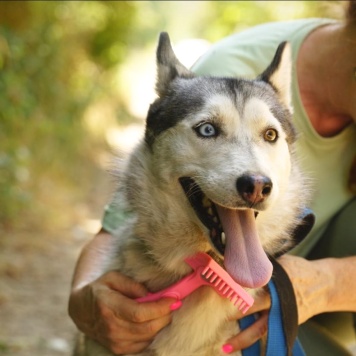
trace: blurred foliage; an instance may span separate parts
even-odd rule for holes
[[[210,24],[208,28],[202,28],[201,31],[206,34],[204,37],[212,41],[215,41],[234,32],[239,31],[252,26],[267,22],[276,21],[290,20],[309,17],[326,17],[333,18],[342,17],[342,7],[339,1],[300,1],[215,1],[209,2],[211,10],[206,21]]]
[[[64,205],[70,205],[78,196],[68,197],[73,192],[62,187],[75,187],[84,194],[83,185],[89,181],[87,167],[95,164],[97,151],[106,146],[104,136],[96,124],[89,129],[85,118],[88,111],[96,112],[95,122],[105,122],[106,109],[100,110],[104,106],[109,108],[117,122],[124,122],[129,117],[121,98],[117,96],[117,84],[125,88],[125,83],[117,83],[117,73],[122,63],[129,63],[134,50],[151,48],[161,30],[168,30],[174,40],[198,37],[214,41],[232,32],[263,22],[313,16],[340,17],[339,2],[333,1],[116,1],[0,1],[0,211],[0,227],[23,226],[31,221],[41,223],[49,216],[50,207],[58,198]],[[57,209],[53,213],[56,219],[63,213]]]
[[[133,16],[135,12],[135,7],[127,2],[118,3],[105,2],[107,3],[102,3],[105,7],[105,21],[99,29],[93,36],[90,42],[90,53],[96,61],[106,68],[109,68],[116,65],[124,59],[127,54],[127,39],[130,33]]]
[[[172,38],[179,39],[199,37],[213,42],[232,33],[261,23],[311,17],[343,18],[343,6],[346,1],[311,1],[307,0],[289,1],[254,0],[256,1],[139,1],[133,2],[136,7],[134,25],[131,31],[132,44],[141,47],[156,40],[159,31],[170,31]]]
[[[82,117],[90,102],[96,100],[108,88],[106,72],[124,58],[126,45],[125,41],[135,8],[128,2],[29,2],[0,2],[0,185],[0,222],[3,226],[20,225],[27,215],[40,217],[46,211],[50,210],[51,201],[46,195],[55,199],[54,195],[60,193],[61,184],[79,184],[85,176],[81,170],[93,155],[97,142],[88,139],[88,134],[83,126]]]

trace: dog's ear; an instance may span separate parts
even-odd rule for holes
[[[169,36],[166,32],[160,33],[158,46],[156,55],[157,63],[157,73],[156,92],[160,97],[164,96],[172,80],[173,80],[177,77],[191,78],[195,75],[190,71],[183,65],[179,61],[176,57],[172,48]]]
[[[278,47],[276,51],[275,55],[271,63],[267,68],[258,78],[270,84],[274,89],[276,91],[281,102],[286,105],[289,110],[292,111],[291,100],[291,91],[292,71],[291,48],[290,44],[287,42],[282,42]]]

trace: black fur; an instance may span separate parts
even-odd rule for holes
[[[168,34],[164,32],[160,35],[156,56],[157,60],[158,76],[156,86],[156,90],[159,96],[150,107],[146,122],[145,141],[151,150],[156,137],[172,127],[189,115],[193,115],[203,107],[205,101],[215,94],[219,94],[230,97],[241,116],[246,100],[255,97],[262,99],[269,105],[272,113],[281,123],[283,128],[287,134],[289,144],[295,141],[296,135],[291,120],[291,113],[288,108],[279,101],[276,95],[277,90],[269,80],[280,65],[282,54],[287,42],[280,44],[271,63],[265,71],[253,81],[235,78],[213,77],[197,77],[180,63],[173,51]]]

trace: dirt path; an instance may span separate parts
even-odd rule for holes
[[[103,208],[113,188],[105,172],[100,172],[95,179],[90,198],[86,204],[82,202],[68,208],[63,214],[72,214],[75,209],[81,210],[80,219],[77,214],[73,214],[74,218],[61,231],[49,232],[40,231],[3,233],[0,239],[0,355],[41,356],[70,355],[75,327],[67,315],[67,301],[70,282],[76,259],[81,248],[92,236],[101,216]]]

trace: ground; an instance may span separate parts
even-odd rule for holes
[[[113,188],[112,180],[105,171],[98,169],[90,185],[90,199],[86,199],[63,209],[62,213],[68,216],[65,226],[54,231],[50,229],[43,230],[29,229],[2,231],[0,241],[0,355],[33,356],[45,356],[70,355],[76,329],[67,314],[67,306],[71,277],[78,254],[82,247],[93,235],[98,227],[103,208],[108,199]]]

